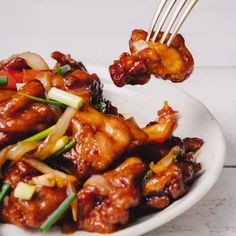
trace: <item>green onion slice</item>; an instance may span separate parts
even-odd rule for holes
[[[70,206],[72,202],[76,199],[76,194],[72,194],[68,196],[60,205],[47,219],[40,227],[40,230],[43,232],[45,232],[49,230],[49,229],[60,217]]]
[[[71,70],[71,66],[67,64],[63,66],[62,66],[57,69],[57,73],[61,75],[63,75],[67,73],[67,72]]]
[[[20,142],[20,143],[33,142],[41,141],[42,140],[48,136],[55,126],[55,125],[52,126],[32,136],[21,141]]]
[[[106,103],[102,101],[101,101],[99,102],[98,102],[92,106],[95,108],[95,109],[102,113],[105,113],[106,111],[106,107],[107,109],[106,104]]]
[[[74,140],[70,141],[69,143],[59,150],[52,155],[51,158],[54,157],[60,156],[60,155],[70,149],[75,145],[76,141]]]
[[[32,96],[27,94],[22,93],[18,93],[32,100],[39,102],[48,104],[53,105],[59,107],[65,108],[66,106],[64,104],[57,101],[50,100],[37,97]]]
[[[49,90],[48,95],[49,98],[57,101],[67,105],[75,108],[78,109],[83,105],[83,99],[80,97],[65,91],[57,88],[55,87],[54,87]]]
[[[0,76],[0,86],[6,86],[8,83],[8,77],[6,76]]]
[[[7,183],[4,183],[2,186],[0,194],[0,206],[2,204],[6,196],[9,192],[11,188],[11,185]]]

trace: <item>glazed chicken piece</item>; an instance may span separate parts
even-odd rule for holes
[[[51,53],[51,57],[57,61],[57,64],[56,64],[54,69],[56,69],[67,64],[68,66],[69,64],[72,70],[76,70],[87,71],[85,67],[82,62],[77,61],[72,58],[71,58],[70,54],[64,54],[58,51],[53,51],[55,52]]]
[[[66,55],[60,52],[56,51],[51,54],[51,55],[57,62],[53,70],[52,82],[52,86],[54,86],[80,96],[84,99],[84,102],[88,103],[96,107],[98,105],[102,102],[105,106],[104,112],[108,114],[112,114],[117,115],[118,113],[116,108],[112,106],[111,102],[103,98],[103,86],[99,78],[95,73],[89,74],[83,64],[71,58],[69,54]],[[63,76],[62,76],[57,73],[57,68],[65,65],[70,65],[71,70]]]
[[[129,222],[129,210],[134,207],[140,204],[141,196],[140,188],[137,184],[137,181],[143,176],[145,169],[144,163],[138,157],[132,157],[125,160],[121,165],[114,169],[101,175],[94,175],[84,183],[82,190],[78,193],[79,207],[79,218],[78,227],[83,230],[101,233],[111,233],[118,229]]]
[[[168,206],[172,202],[176,199],[186,194],[196,175],[201,169],[201,165],[197,161],[195,156],[195,152],[203,145],[203,140],[196,138],[186,138],[182,140],[178,138],[174,138],[168,141],[163,144],[157,144],[156,150],[154,144],[152,144],[152,161],[156,152],[157,165],[152,164],[150,165],[151,169],[148,173],[144,179],[143,187],[143,191],[145,198],[146,206],[150,208],[160,210]]]
[[[113,81],[116,86],[121,87],[127,84],[135,85],[138,84],[144,84],[148,82],[151,75],[161,78],[165,80],[170,80],[173,82],[181,82],[185,80],[189,77],[193,70],[194,62],[191,54],[186,47],[184,39],[180,34],[176,35],[170,47],[168,47],[165,43],[163,44],[159,42],[162,36],[162,32],[159,33],[155,42],[145,42],[147,36],[147,32],[140,30],[135,29],[132,33],[131,38],[129,42],[130,50],[131,54],[125,53],[121,55],[119,60],[114,61],[113,65],[109,67],[110,74]],[[168,39],[170,35],[166,38]]]
[[[52,123],[54,115],[50,107],[44,104],[33,101],[20,94],[20,92],[30,95],[40,97],[44,97],[44,89],[42,85],[39,81],[35,80],[30,82],[23,87],[18,93],[14,93],[11,97],[4,100],[0,102],[0,147],[2,147],[9,143],[17,141],[18,136],[24,137],[27,133],[28,134],[44,129]]]
[[[23,162],[19,162],[13,166],[9,168],[4,172],[5,180],[6,182],[10,183],[13,188],[9,196],[6,197],[1,208],[0,213],[0,220],[6,223],[14,224],[24,228],[36,228],[40,227],[42,223],[46,220],[49,215],[57,209],[60,204],[64,201],[67,196],[66,189],[57,187],[45,187],[47,186],[40,187],[38,186],[31,200],[25,200],[18,198],[14,198],[14,190],[17,184],[21,181],[30,184],[33,177],[40,175],[40,173],[33,168],[27,164]]]
[[[90,174],[99,173],[106,169],[112,164],[125,152],[141,145],[146,141],[147,137],[146,133],[139,128],[136,124],[131,121],[123,119],[124,118],[110,115],[105,115],[88,106],[84,106],[81,110],[76,113],[72,120],[70,128],[70,132],[73,138],[78,143],[68,152],[63,156],[68,160],[72,161],[76,168],[76,175],[79,181],[92,175]]]
[[[0,61],[0,71],[22,71],[24,69],[30,69],[30,68],[26,62],[25,59],[15,56],[13,56],[6,60]]]

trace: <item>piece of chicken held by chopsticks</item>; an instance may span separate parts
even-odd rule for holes
[[[164,43],[159,43],[163,33],[161,31],[158,35],[155,42],[146,42],[147,32],[141,30],[135,29],[132,33],[129,43],[130,50],[131,54],[127,53],[124,53],[120,56],[119,60],[115,60],[113,64],[109,68],[110,74],[113,81],[116,86],[121,87],[127,84],[135,85],[138,84],[143,84],[147,83],[152,75],[165,80],[170,80],[173,82],[181,82],[185,80],[189,77],[193,70],[194,65],[194,61],[192,55],[186,47],[184,38],[179,34],[175,37],[170,47],[169,47]],[[166,41],[168,41],[169,36],[168,34]]]

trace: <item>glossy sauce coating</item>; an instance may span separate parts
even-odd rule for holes
[[[137,184],[138,179],[144,174],[145,166],[141,159],[134,157],[127,159],[119,166],[113,170],[106,173],[99,177],[104,179],[102,181],[100,178],[101,186],[95,182],[93,185],[93,180],[87,183],[85,183],[82,189],[78,194],[79,204],[79,221],[78,226],[79,228],[87,231],[103,233],[111,233],[118,229],[128,222],[130,218],[129,209],[134,207],[141,203],[141,191]],[[105,189],[103,185],[107,186]]]
[[[193,70],[194,63],[193,58],[191,54],[186,47],[185,44],[184,38],[179,34],[175,37],[171,46],[169,47],[164,43],[163,45],[159,42],[162,36],[162,32],[159,33],[155,42],[150,42],[146,43],[145,40],[148,33],[144,31],[135,29],[132,33],[131,38],[129,42],[130,50],[131,54],[124,53],[120,56],[119,60],[115,60],[113,64],[109,68],[110,74],[114,84],[120,87],[124,86],[126,84],[136,85],[137,84],[144,84],[148,82],[151,75],[167,80],[171,80],[173,82],[181,82],[185,80],[189,77]],[[145,45],[141,50],[137,49],[136,45],[140,42]],[[170,35],[168,35],[167,40],[168,39]]]

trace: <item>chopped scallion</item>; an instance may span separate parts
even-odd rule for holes
[[[51,158],[54,157],[60,156],[62,154],[73,147],[75,145],[76,141],[74,140],[73,140],[70,142],[62,148],[56,152],[51,156]]]
[[[36,186],[28,184],[23,182],[19,182],[16,187],[14,191],[14,196],[15,198],[19,198],[25,200],[30,200],[32,197],[36,189]]]
[[[8,77],[6,76],[0,76],[0,86],[6,86],[8,83]]]
[[[49,98],[57,101],[67,105],[75,108],[78,109],[83,105],[83,99],[80,97],[65,91],[54,87],[49,90],[48,95]]]
[[[66,107],[63,103],[56,101],[45,99],[37,97],[32,96],[27,94],[21,93],[20,94],[32,100],[39,102],[48,104],[53,105],[58,107],[62,107],[64,108]]]
[[[9,192],[11,188],[11,185],[7,183],[3,183],[0,194],[0,206],[2,204],[6,196]]]
[[[55,153],[61,149],[66,145],[68,144],[70,140],[68,136],[64,136],[58,140],[55,145],[52,152]]]
[[[51,131],[52,131],[55,126],[55,125],[52,126],[32,136],[21,141],[19,142],[23,143],[30,142],[35,142],[40,141],[47,137]]]
[[[60,217],[70,206],[72,202],[76,199],[76,194],[72,194],[68,196],[60,205],[47,219],[41,226],[40,229],[43,232],[45,232],[49,230],[49,229]]]
[[[98,102],[92,106],[95,108],[95,109],[102,113],[105,113],[106,111],[106,103],[102,101]]]
[[[57,73],[61,75],[63,75],[67,73],[67,72],[71,70],[71,66],[67,64],[63,66],[62,66],[57,69]]]

